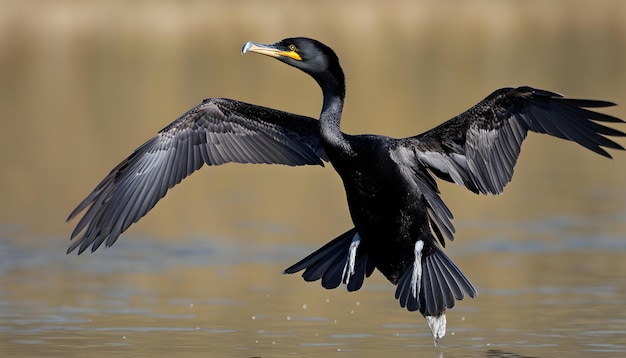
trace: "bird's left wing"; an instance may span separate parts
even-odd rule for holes
[[[529,131],[548,134],[556,137],[573,141],[605,157],[612,157],[601,147],[623,150],[622,146],[606,137],[626,135],[622,132],[598,123],[603,122],[624,123],[621,119],[587,109],[611,106],[615,104],[604,101],[563,98],[561,95],[548,91],[526,87],[518,88],[504,88],[496,91],[479,103],[460,115],[420,135],[399,140],[399,147],[413,152],[418,163],[427,167],[440,178],[462,185],[474,192],[497,194],[501,193],[512,177],[515,164],[519,155],[522,143]]]
[[[84,212],[71,236],[74,241],[68,249],[68,253],[78,248],[79,255],[90,246],[93,253],[103,242],[110,247],[126,229],[146,214],[175,185],[205,164],[216,165],[232,162],[243,163],[269,163],[289,165],[322,165],[327,158],[319,140],[319,122],[315,119],[228,99],[208,99],[181,116],[137,149],[127,158],[117,165],[69,215],[68,221]]]

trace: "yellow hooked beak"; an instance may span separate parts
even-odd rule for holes
[[[254,52],[276,58],[283,57],[287,57],[299,61],[303,60],[298,53],[294,50],[283,50],[278,48],[273,45],[268,45],[252,42],[246,42],[243,46],[242,50],[242,54],[249,52]]]

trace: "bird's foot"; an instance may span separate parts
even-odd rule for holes
[[[439,339],[444,337],[446,332],[446,317],[445,312],[438,316],[425,316],[426,321],[433,336],[434,344],[436,347]]]

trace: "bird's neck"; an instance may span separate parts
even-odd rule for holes
[[[343,81],[337,81],[335,78],[322,81],[318,81],[323,93],[323,104],[320,116],[321,137],[326,147],[335,149],[345,153],[350,151],[349,143],[340,129],[340,125],[345,95],[345,85]]]

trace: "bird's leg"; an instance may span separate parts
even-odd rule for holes
[[[348,257],[342,273],[342,282],[347,285],[349,283],[350,277],[354,272],[355,265],[356,261],[356,255],[358,247],[360,243],[361,239],[358,233],[356,233],[353,238],[349,248]]]
[[[422,251],[424,244],[422,240],[418,240],[415,244],[414,250],[415,258],[413,266],[413,271],[411,279],[411,288],[413,296],[417,299],[419,299],[419,294],[421,285],[422,269],[422,264],[421,260],[422,256]]]
[[[415,259],[413,265],[413,270],[411,278],[411,292],[415,299],[419,301],[419,295],[421,287],[422,271],[422,251],[424,247],[424,243],[421,239],[415,243],[414,250]],[[424,316],[426,320],[432,335],[436,347],[439,339],[445,337],[446,323],[445,311],[444,313],[434,316],[426,315]]]

